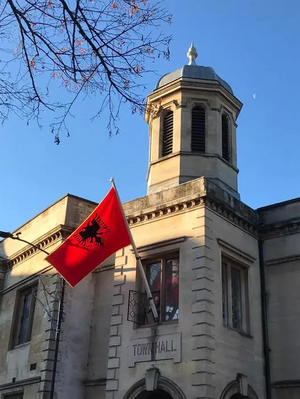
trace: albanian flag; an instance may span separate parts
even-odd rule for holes
[[[67,240],[60,245],[57,249],[46,258],[49,263],[53,265],[66,281],[73,287],[102,263],[106,259],[118,250],[127,246],[131,243],[126,224],[122,213],[121,206],[114,188],[111,188],[107,195],[88,218],[69,236]]]

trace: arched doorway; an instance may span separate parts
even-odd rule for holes
[[[237,381],[238,380],[233,380],[225,387],[220,397],[220,399],[259,399],[253,388],[252,388],[250,384],[248,384],[247,390],[247,394],[246,396],[239,393],[239,385]]]
[[[160,375],[158,379],[158,382],[155,390],[149,391],[146,390],[146,383],[145,378],[140,380],[131,387],[126,393],[123,399],[186,399],[186,398],[182,390],[171,380]]]
[[[137,399],[173,399],[171,395],[164,391],[160,389],[157,390],[152,392],[149,392],[145,390],[140,393],[136,398]]]

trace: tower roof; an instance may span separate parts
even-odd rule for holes
[[[223,86],[226,90],[233,94],[233,91],[229,84],[217,75],[213,68],[204,66],[198,66],[195,60],[198,55],[196,50],[192,42],[191,46],[188,51],[187,55],[189,59],[189,64],[185,65],[181,68],[173,72],[166,74],[160,78],[155,88],[158,89],[180,78],[186,79],[195,79],[211,81],[217,82]]]

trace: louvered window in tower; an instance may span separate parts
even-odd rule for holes
[[[201,153],[205,153],[205,136],[206,132],[205,119],[205,109],[202,107],[195,107],[192,111],[192,121],[191,144],[191,151],[194,152]]]
[[[165,156],[171,154],[173,150],[173,113],[174,112],[170,111],[164,116],[163,122],[162,143],[162,156]]]
[[[222,117],[222,156],[226,161],[230,162],[230,148],[229,143],[229,121],[227,115],[223,114]]]

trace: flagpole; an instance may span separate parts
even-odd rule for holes
[[[153,317],[156,322],[159,321],[158,313],[153,299],[146,275],[141,261],[141,257],[139,256],[138,251],[136,246],[130,229],[127,220],[118,192],[116,186],[114,178],[111,178],[110,180],[115,190],[117,198],[118,199],[122,214],[127,230],[135,256],[137,263],[138,268],[146,291],[147,296],[153,315]]]

